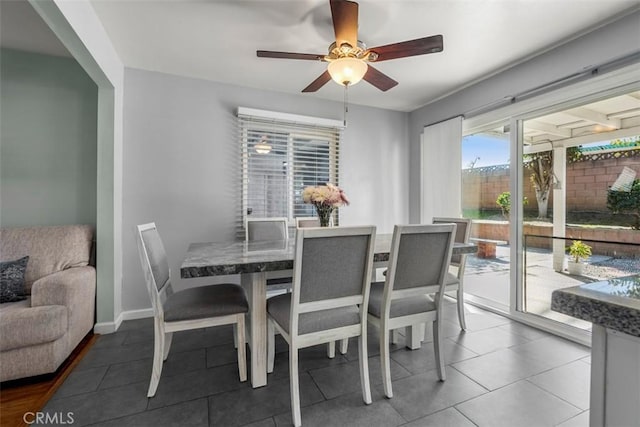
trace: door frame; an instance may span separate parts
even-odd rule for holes
[[[523,124],[525,120],[587,104],[618,95],[640,90],[640,63],[636,63],[584,81],[523,100],[512,99],[512,104],[475,116],[467,118],[463,121],[463,136],[476,133],[508,123],[510,127],[510,189],[512,201],[510,216],[510,261],[511,265],[510,280],[510,305],[508,314],[470,297],[469,302],[491,311],[498,312],[520,322],[536,327],[585,345],[590,345],[592,333],[553,320],[522,311],[524,296],[523,207],[522,203],[523,187],[523,169],[522,165],[523,145]]]

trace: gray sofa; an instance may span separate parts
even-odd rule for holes
[[[96,280],[96,269],[91,265],[94,230],[92,226],[82,225],[12,228],[0,229],[0,261],[15,260],[25,256],[30,256],[25,273],[25,287],[27,299],[20,301],[0,304],[0,382],[54,372],[64,361],[83,338],[94,327]]]

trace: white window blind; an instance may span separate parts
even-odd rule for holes
[[[316,216],[314,205],[304,204],[302,200],[302,190],[309,185],[322,185],[328,182],[339,185],[339,151],[341,127],[330,120],[318,119],[316,124],[312,118],[302,116],[286,115],[282,117],[269,117],[265,115],[248,114],[239,108],[238,119],[242,168],[242,202],[238,218],[237,229],[239,233],[244,233],[244,224],[247,217],[288,217],[290,227],[295,225],[295,217]],[[337,213],[333,221],[337,224]]]

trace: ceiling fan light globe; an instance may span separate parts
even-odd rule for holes
[[[268,154],[271,150],[272,149],[271,145],[270,145],[266,143],[259,143],[255,145],[255,151],[259,154]]]
[[[334,81],[341,85],[353,85],[359,82],[364,76],[367,71],[368,67],[367,63],[360,59],[349,57],[343,57],[330,62],[328,66],[328,71]]]

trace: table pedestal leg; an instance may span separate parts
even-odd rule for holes
[[[261,387],[267,385],[267,337],[266,296],[266,274],[263,272],[247,273],[241,275],[241,285],[246,291],[249,304],[249,318],[247,324],[251,330],[247,331],[248,340],[251,350],[251,380],[253,388]]]
[[[420,323],[412,326],[407,326],[405,330],[405,337],[406,347],[415,350],[421,348],[421,343],[424,339],[425,331],[425,323]]]

